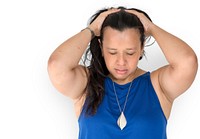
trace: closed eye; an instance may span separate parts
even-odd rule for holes
[[[128,53],[127,51],[127,55],[134,55],[136,53],[134,52]]]
[[[115,52],[109,52],[109,54],[114,55],[118,53]]]

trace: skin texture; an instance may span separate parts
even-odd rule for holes
[[[146,36],[150,36],[154,37],[165,56],[169,64],[159,68],[151,73],[151,80],[160,102],[161,106],[167,119],[169,117],[173,101],[190,87],[195,78],[198,66],[196,55],[189,45],[179,38],[169,33],[150,21],[143,14],[133,10],[128,10],[126,11],[137,16],[144,26]],[[79,65],[79,62],[91,39],[91,32],[87,29],[85,29],[70,38],[57,47],[50,57],[48,63],[48,71],[50,79],[55,87],[58,91],[74,100],[75,110],[78,118],[85,100],[85,88],[87,84],[87,75],[85,72],[85,67]],[[108,27],[105,29],[104,36],[102,43],[102,54],[104,57],[107,67],[110,72],[110,76],[116,83],[124,84],[145,73],[142,69],[137,69],[137,65],[141,54],[143,51],[141,47],[137,30],[133,29],[127,29],[121,32]],[[102,23],[109,14],[119,11],[119,9],[111,9],[100,14],[88,27],[93,30],[96,36],[99,36]]]
[[[116,30],[109,27],[107,27],[104,32],[104,38],[102,45],[102,51],[106,64],[107,67],[113,80],[120,84],[124,84],[128,82],[130,82],[134,75],[135,71],[136,70],[139,58],[141,55],[143,50],[141,44],[138,30],[134,29],[127,29],[121,32]],[[136,39],[131,39],[134,38]]]

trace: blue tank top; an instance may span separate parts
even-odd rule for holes
[[[117,126],[117,120],[120,114],[120,111],[118,106],[113,88],[112,80],[109,77],[105,78],[104,86],[105,88],[105,95],[102,102],[99,106],[96,114],[92,116],[85,115],[85,104],[81,113],[78,120],[79,124],[79,139],[166,139],[166,132],[167,120],[163,112],[157,96],[155,91],[152,85],[150,77],[150,72],[146,72],[146,73],[134,79],[132,85],[124,113],[126,117],[127,121],[126,127],[122,130]],[[125,84],[121,85],[114,83],[121,108],[123,108],[126,97],[129,87],[130,83]]]

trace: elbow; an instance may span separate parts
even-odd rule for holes
[[[49,72],[55,68],[56,60],[56,58],[55,57],[51,55],[49,59],[48,58],[47,68],[48,72]]]
[[[193,75],[192,77],[194,78],[196,75],[198,68],[198,59],[195,53],[191,53],[193,54],[188,55],[184,63],[185,63],[183,67],[181,68],[184,69],[184,72],[189,74],[190,76]]]
[[[63,60],[57,55],[55,54],[53,54],[49,57],[47,65],[48,70],[54,70],[52,71],[59,70],[59,71],[62,70],[64,67]]]
[[[176,62],[178,63],[174,64],[171,65],[172,69],[178,71],[178,73],[182,75],[183,74],[185,75],[183,76],[193,77],[193,79],[196,75],[198,68],[198,59],[195,53],[193,52],[191,53],[189,53],[183,57],[178,61]]]
[[[190,63],[190,65],[197,73],[198,65],[198,59],[196,54],[194,53],[189,56],[188,57],[188,63]]]
[[[63,65],[60,61],[55,55],[51,55],[49,59],[48,60],[47,66],[47,70],[49,74],[49,76],[53,76],[58,75],[62,72],[63,66],[62,68]]]

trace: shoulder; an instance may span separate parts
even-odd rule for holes
[[[142,69],[138,68],[136,73],[135,78],[136,78],[148,73],[149,72]]]

